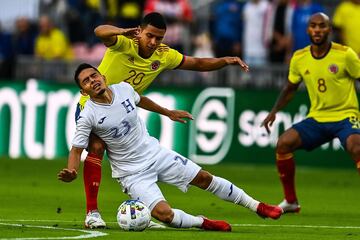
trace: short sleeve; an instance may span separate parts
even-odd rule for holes
[[[115,44],[109,47],[110,50],[114,50],[121,51],[127,47],[125,46],[127,41],[131,41],[129,39],[122,35],[117,35],[117,40]]]
[[[291,60],[290,65],[288,78],[291,83],[296,84],[300,83],[302,80],[301,74],[300,73],[297,67],[297,61],[295,57],[294,56]]]
[[[360,77],[360,60],[358,56],[355,52],[354,50],[349,47],[346,53],[346,62],[345,66],[348,73],[352,78],[359,79]]]
[[[170,48],[166,58],[167,68],[168,69],[173,69],[177,68],[183,63],[184,57],[183,55],[176,50]]]
[[[85,116],[85,117],[80,114],[79,118],[76,125],[76,130],[75,135],[72,142],[72,146],[80,148],[87,148],[89,140],[89,138],[92,128],[91,122],[89,118]]]

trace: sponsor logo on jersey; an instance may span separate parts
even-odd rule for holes
[[[98,121],[98,124],[102,124],[104,121],[106,117],[106,116],[102,118]]]
[[[331,64],[328,68],[328,69],[331,73],[336,74],[338,72],[339,68],[336,64]]]
[[[153,61],[151,64],[150,69],[154,71],[158,69],[160,66],[160,61],[156,60],[157,61]]]

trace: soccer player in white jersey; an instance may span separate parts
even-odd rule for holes
[[[77,122],[76,134],[73,140],[67,167],[59,172],[58,178],[65,182],[71,182],[76,178],[80,163],[80,157],[83,150],[88,146],[90,133],[93,132],[106,143],[113,177],[120,183],[124,191],[131,198],[144,202],[151,211],[152,216],[162,222],[177,228],[184,228],[197,227],[205,230],[224,231],[231,231],[231,225],[221,220],[211,220],[204,217],[193,216],[178,209],[172,209],[161,192],[156,182],[159,181],[174,185],[184,192],[186,192],[190,184],[210,192],[222,199],[248,208],[264,218],[278,219],[282,213],[282,208],[259,202],[248,195],[244,191],[225,179],[212,175],[190,160],[173,151],[160,146],[159,141],[149,135],[144,123],[137,114],[136,106],[167,116],[174,121],[185,122],[184,118],[192,119],[191,114],[185,111],[169,110],[158,105],[146,97],[138,95],[128,83],[114,84],[108,87],[105,83],[105,79],[95,67],[85,63],[80,65],[75,72],[75,79],[82,94],[89,95],[90,99],[81,113]]]

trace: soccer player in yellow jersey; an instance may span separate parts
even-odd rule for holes
[[[248,67],[239,57],[207,58],[196,58],[184,55],[162,43],[166,30],[166,24],[163,17],[158,13],[149,13],[143,19],[140,28],[134,28],[124,29],[109,25],[103,25],[99,26],[95,29],[95,33],[108,48],[98,68],[101,73],[105,76],[108,84],[118,83],[124,81],[128,82],[140,95],[162,71],[169,69],[177,69],[200,71],[210,71],[219,69],[229,65],[239,65],[244,71],[248,71]],[[88,149],[88,155],[84,163],[84,181],[86,196],[87,216],[85,220],[85,226],[90,228],[105,227],[105,222],[102,220],[98,211],[97,200],[98,191],[101,178],[101,163],[106,146],[104,142],[94,134],[91,134]],[[79,103],[76,115],[78,116],[88,97],[82,97]]]
[[[276,148],[276,162],[284,192],[285,198],[279,205],[286,212],[298,212],[300,208],[295,189],[295,166],[293,152],[298,149],[304,149],[309,151],[335,138],[339,139],[342,145],[351,156],[360,172],[360,135],[359,108],[355,85],[355,81],[360,78],[360,61],[357,55],[351,48],[329,41],[329,35],[331,31],[331,26],[328,16],[322,13],[315,13],[309,20],[307,32],[311,40],[311,45],[295,52],[291,60],[288,81],[271,111],[262,124],[270,133],[270,127],[275,120],[276,113],[290,102],[301,81],[305,84],[310,98],[311,106],[307,118],[288,129],[279,137]]]

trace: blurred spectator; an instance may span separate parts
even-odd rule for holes
[[[344,1],[336,8],[333,19],[333,24],[335,28],[338,32],[340,40],[340,42],[349,46],[360,56],[360,36],[359,32],[360,20],[360,0],[352,0],[350,1]]]
[[[85,30],[86,23],[83,19],[84,12],[86,11],[86,6],[85,1],[81,0],[67,0],[66,11],[64,15],[64,20],[67,31],[67,35],[71,43],[86,42],[87,38]],[[93,31],[92,34],[93,36]]]
[[[210,22],[211,34],[214,45],[214,49],[216,57],[233,56],[241,56],[241,47],[243,27],[242,16],[242,12],[244,3],[236,0],[220,0],[215,3],[212,7],[211,12],[211,24]]]
[[[269,48],[269,58],[270,62],[275,63],[285,63],[290,56],[291,48],[290,39],[291,41],[291,24],[294,7],[290,2],[290,0],[274,0],[271,5],[269,9],[267,22],[269,25],[267,28],[266,40],[268,44]]]
[[[187,0],[146,0],[145,5],[144,14],[147,14],[151,12],[158,12],[162,14],[166,20],[167,24],[167,28],[165,37],[163,42],[171,46],[180,52],[184,53],[185,44],[187,39],[186,34],[186,24],[192,22],[192,10],[190,5]]]
[[[269,4],[267,0],[249,0],[245,5],[243,11],[244,30],[243,39],[244,46],[243,51],[243,56],[246,63],[251,66],[251,65],[255,66],[264,65],[266,62],[267,54],[267,50],[265,44],[265,28],[266,24],[265,22],[266,18],[266,14],[269,8]]]
[[[30,56],[34,55],[34,52],[35,40],[37,33],[36,34],[37,31],[28,18],[24,17],[21,17],[16,20],[16,28],[13,37],[13,39],[15,55],[30,55]]]
[[[0,20],[3,30],[8,31],[6,32],[11,32],[15,29],[15,25],[16,19],[20,17],[20,16],[30,18],[28,19],[34,20],[38,19],[39,15],[39,9],[40,1],[45,1],[43,0],[3,0],[1,1],[0,16]]]
[[[46,60],[56,59],[60,59],[67,60],[72,59],[72,52],[68,40],[62,31],[54,27],[52,22],[49,17],[44,15],[40,17],[39,22],[39,34],[35,41],[35,52],[36,56]]]
[[[128,28],[136,26],[139,26],[142,18],[142,14],[144,9],[144,0],[117,0],[119,5],[118,8],[118,15],[117,20],[118,26],[119,26],[123,28]]]
[[[10,78],[12,77],[13,69],[14,55],[13,51],[12,38],[11,34],[4,31],[0,25],[0,78]]]
[[[214,56],[214,55],[211,49],[211,41],[208,35],[209,34],[203,33],[195,37],[194,42],[195,48],[193,56],[195,57],[204,58],[213,58]],[[234,55],[230,55],[228,56],[232,56]]]
[[[94,31],[95,28],[99,25],[104,24],[105,20],[111,18],[109,8],[114,5],[108,3],[109,0],[81,0],[85,3],[82,6],[81,17],[84,23],[84,30],[87,44],[91,47],[95,44],[100,43],[99,39],[95,36]]]
[[[292,50],[295,51],[304,47],[310,44],[310,39],[306,32],[308,21],[311,15],[318,12],[324,12],[324,8],[320,5],[316,3],[313,3],[312,0],[297,0],[293,16],[292,23]]]

